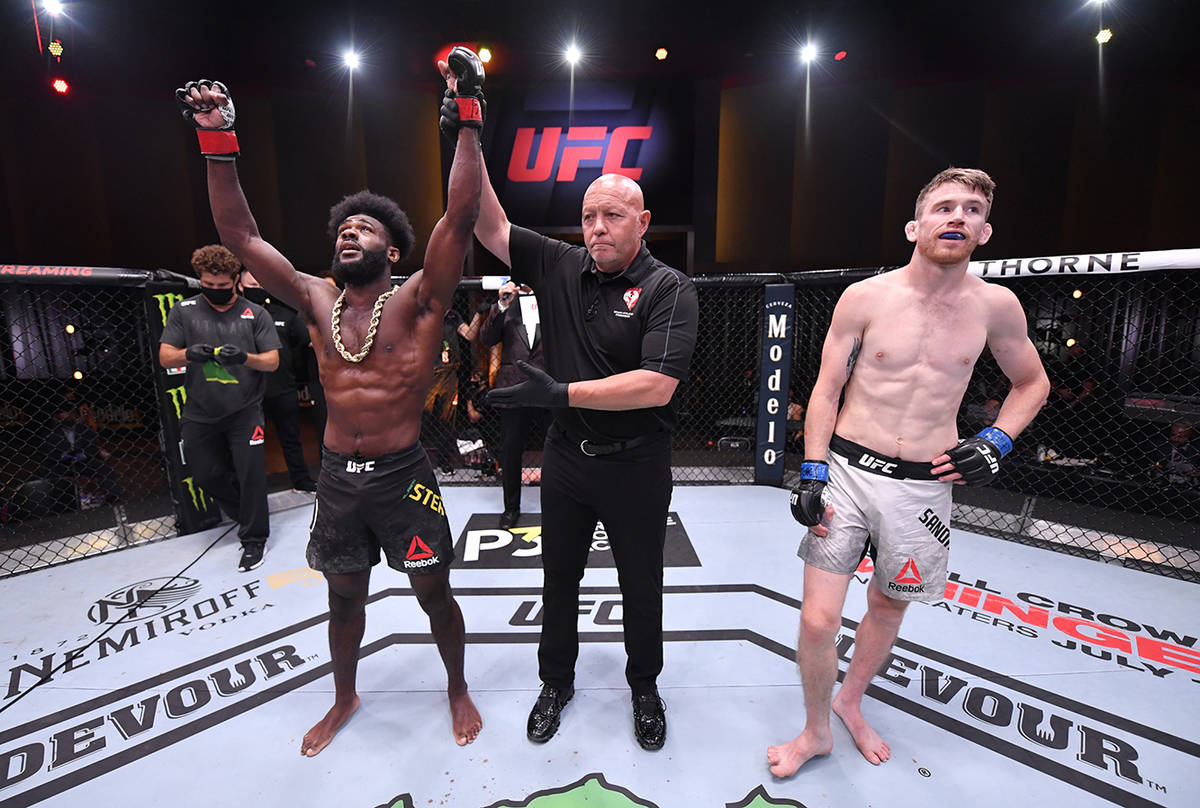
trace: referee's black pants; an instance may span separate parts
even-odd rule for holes
[[[264,546],[269,535],[269,518],[263,433],[263,414],[257,403],[213,424],[183,420],[181,430],[188,469],[204,491],[214,499],[222,510],[239,524],[238,534],[243,546],[258,544]],[[237,485],[230,479],[231,472],[236,475]]]
[[[539,647],[539,675],[543,682],[561,688],[573,685],[578,648],[579,589],[598,519],[603,523],[618,572],[622,603],[624,642],[627,655],[626,678],[635,694],[652,689],[663,666],[662,619],[663,561],[666,521],[671,494],[670,436],[612,455],[590,458],[553,426],[547,436],[543,459],[541,489],[543,523],[542,558],[544,575],[542,628]]]

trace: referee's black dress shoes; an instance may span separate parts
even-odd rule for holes
[[[635,737],[644,750],[653,751],[661,749],[665,743],[666,733],[665,705],[655,689],[640,693],[635,693],[632,698]]]
[[[555,734],[559,726],[561,713],[573,696],[573,685],[561,689],[545,683],[529,716],[527,724],[527,738],[536,743],[545,743]]]
[[[515,526],[520,516],[520,509],[504,509],[498,523],[499,528],[507,530]]]

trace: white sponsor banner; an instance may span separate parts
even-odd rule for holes
[[[1126,273],[1200,268],[1200,248],[1167,250],[1118,252],[971,261],[968,272],[987,279],[1022,277],[1097,276],[1112,276]]]

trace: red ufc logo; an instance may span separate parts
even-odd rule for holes
[[[572,126],[567,129],[566,141],[601,141],[603,145],[564,145],[555,182],[574,182],[581,161],[603,159],[602,174],[620,174],[636,181],[641,177],[642,169],[622,166],[628,144],[635,140],[649,140],[653,130],[652,126],[617,126],[610,134],[605,126]],[[544,128],[532,167],[530,163],[535,127],[520,127],[517,131],[507,174],[508,179],[517,182],[543,182],[551,177],[562,133],[562,127]]]

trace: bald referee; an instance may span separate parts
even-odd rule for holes
[[[527,381],[491,392],[492,404],[551,408],[554,419],[545,443],[541,484],[543,517],[543,623],[539,648],[539,675],[544,685],[527,721],[528,739],[541,744],[556,734],[563,709],[573,696],[578,643],[578,601],[580,584],[598,519],[604,524],[619,575],[627,662],[626,678],[631,689],[635,739],[645,750],[661,749],[666,739],[666,717],[656,683],[663,666],[662,623],[663,553],[667,512],[671,495],[671,434],[677,420],[671,397],[688,370],[697,332],[698,308],[695,288],[687,276],[653,258],[643,240],[651,217],[636,181],[610,173],[599,178],[585,191],[581,212],[585,247],[573,246],[511,224],[488,180],[484,182],[476,238],[511,269],[513,281],[531,286],[539,301],[546,371],[519,361]]]

